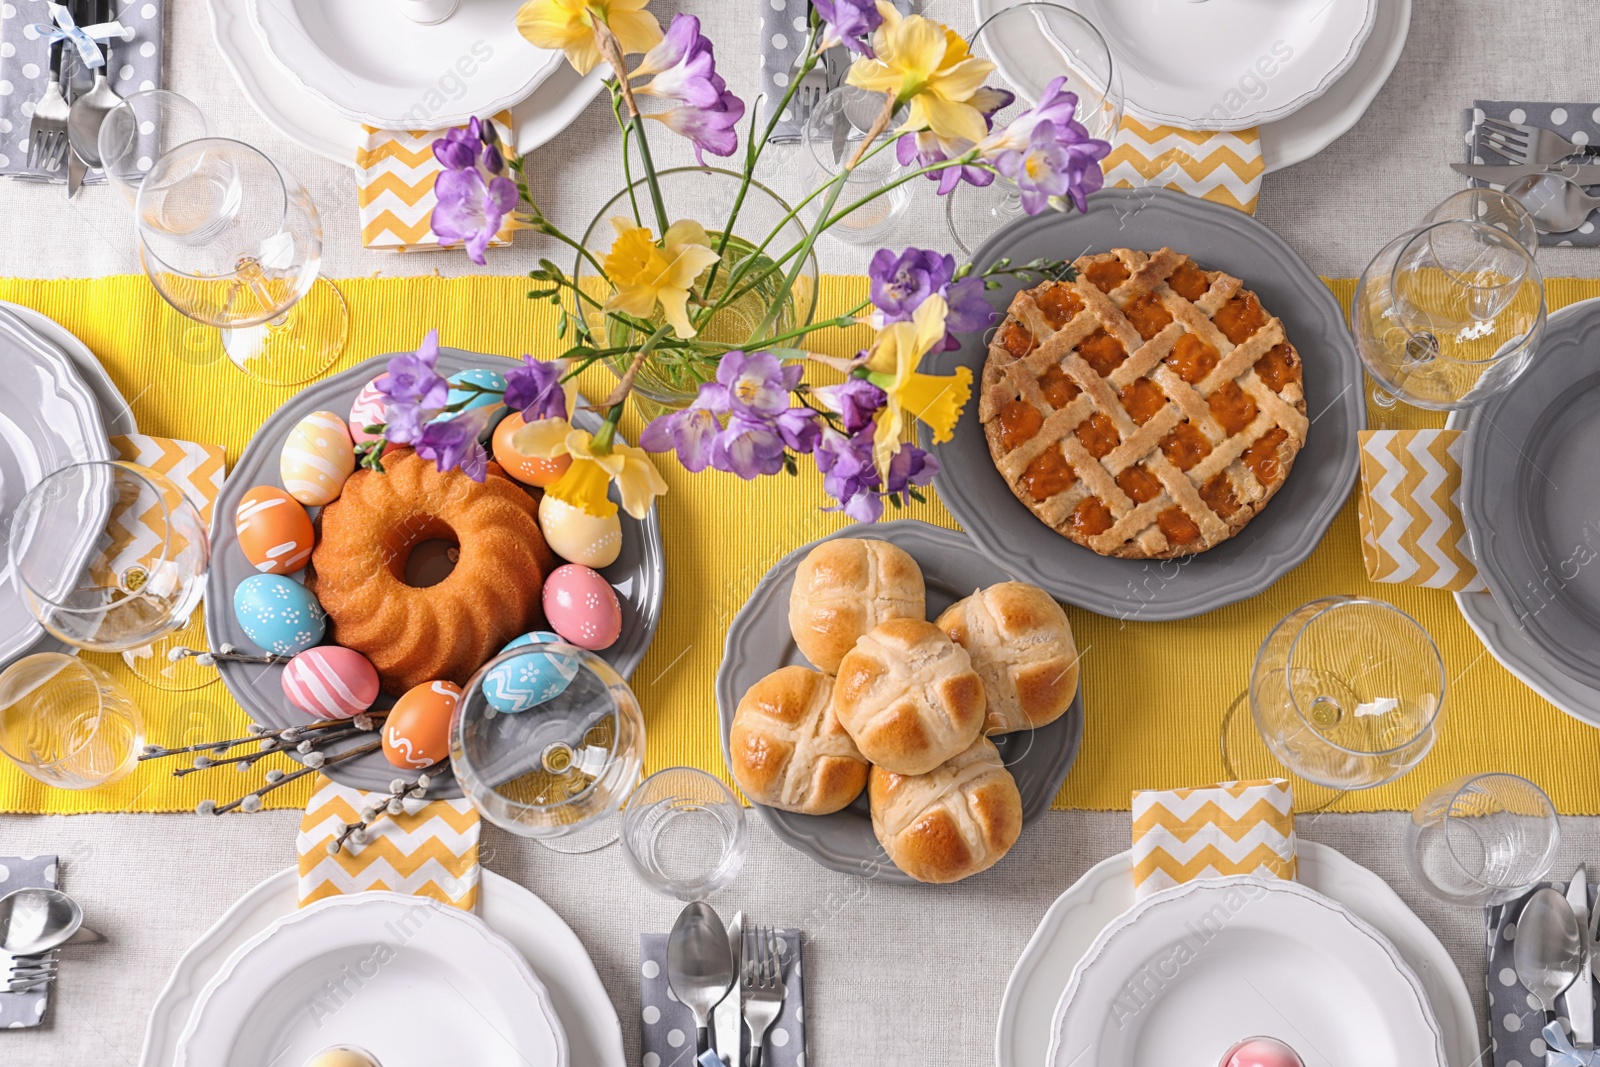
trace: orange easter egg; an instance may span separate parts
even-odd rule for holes
[[[522,483],[539,487],[548,487],[561,477],[571,464],[571,457],[564,455],[550,459],[526,456],[519,453],[512,444],[512,436],[526,424],[520,413],[513,412],[501,421],[493,433],[492,446],[495,460],[509,475]]]
[[[236,531],[240,549],[257,571],[270,574],[291,574],[306,566],[315,544],[312,522],[305,508],[285,491],[274,486],[257,486],[245,492],[236,510]]]
[[[383,753],[393,765],[406,770],[422,770],[448,758],[449,731],[452,715],[462,695],[461,688],[445,680],[421,683],[402,695],[389,713],[382,730]]]

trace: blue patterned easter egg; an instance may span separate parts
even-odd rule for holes
[[[579,669],[579,662],[575,657],[550,653],[531,653],[511,660],[493,669],[485,678],[482,688],[488,703],[498,711],[509,714],[522,712],[555,698],[565,691]],[[563,641],[558,635],[550,632],[537,631],[519,637],[505,646],[502,653],[524,646]]]
[[[236,588],[233,600],[235,617],[249,639],[262,649],[278,655],[294,656],[321,643],[326,629],[326,614],[316,598],[300,583],[282,575],[258,574],[247,578]]]
[[[494,429],[508,412],[503,401],[503,395],[507,385],[505,377],[496,371],[482,368],[476,368],[460,372],[446,379],[452,386],[448,395],[448,404],[466,403],[465,407],[437,417],[434,422],[466,412],[488,407],[496,408],[480,437],[486,441],[491,437]],[[479,392],[462,386],[473,385],[493,392]]]

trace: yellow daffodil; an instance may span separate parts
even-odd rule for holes
[[[943,140],[977,142],[988,133],[983,114],[973,99],[995,67],[991,62],[973,57],[964,40],[943,24],[918,15],[904,16],[887,0],[878,0],[877,7],[884,20],[872,38],[876,59],[861,58],[850,68],[847,83],[868,91],[893,94],[899,104],[910,104],[910,113],[900,132],[930,129]]]
[[[888,401],[878,420],[874,437],[874,460],[887,485],[889,463],[898,451],[907,411],[930,427],[935,443],[948,441],[971,393],[972,373],[968,367],[961,367],[951,376],[922,374],[918,370],[922,357],[945,340],[948,305],[944,298],[936,295],[928,297],[917,309],[911,322],[893,323],[882,330],[867,357],[868,380],[888,393]]]
[[[564,52],[569,63],[581,74],[587,74],[603,59],[594,38],[595,22],[605,23],[618,39],[625,53],[645,53],[662,40],[663,33],[655,16],[645,9],[648,0],[528,0],[517,13],[517,27],[522,36],[537,47]]]
[[[669,227],[661,246],[656,243],[649,229],[635,226],[626,218],[618,217],[611,220],[619,236],[602,264],[615,289],[605,309],[621,311],[640,318],[649,318],[658,303],[679,337],[692,338],[697,332],[687,315],[689,292],[699,275],[719,259],[717,253],[710,248],[710,240],[700,223],[684,220]]]
[[[598,454],[592,451],[593,435],[584,430],[573,428],[564,420],[551,418],[528,423],[512,436],[512,445],[521,454],[543,459],[570,456],[573,462],[565,474],[545,491],[553,497],[597,517],[609,517],[617,512],[617,506],[608,496],[611,483],[616,482],[624,511],[638,519],[645,519],[655,497],[665,494],[667,486],[646,451],[614,440],[608,453]]]

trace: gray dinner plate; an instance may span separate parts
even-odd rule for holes
[[[1471,411],[1466,422],[1462,469],[1462,510],[1474,554],[1488,589],[1508,620],[1556,669],[1588,687],[1600,687],[1600,463],[1600,299],[1572,305],[1550,318],[1541,348],[1529,369],[1511,388]]]
[[[305,416],[323,409],[345,416],[362,387],[385,370],[390,355],[377,356],[294,395],[260,427],[230,473],[214,508],[213,559],[206,586],[206,634],[211,649],[226,643],[254,653],[259,651],[239,626],[232,608],[233,592],[240,582],[257,572],[239,549],[233,517],[241,496],[257,485],[281,486],[278,455],[290,431]],[[654,507],[644,520],[635,520],[622,511],[623,549],[618,561],[600,571],[616,592],[624,615],[618,642],[600,654],[624,677],[630,677],[653,639],[659,620],[664,589],[665,559],[658,512]],[[281,686],[282,667],[222,662],[218,667],[225,685],[255,722],[277,729],[310,721],[310,717],[286,702]],[[381,753],[372,753],[328,769],[329,778],[355,788],[385,791],[398,772]],[[503,357],[444,348],[437,365],[445,376],[473,368],[510,366]],[[441,767],[429,794],[441,798],[460,797],[460,789],[447,767]],[[601,420],[593,411],[579,411],[574,424],[594,431]],[[381,697],[378,706],[392,705],[392,698]],[[359,740],[342,747],[358,747]]]
[[[1174,560],[1126,560],[1098,555],[1053,531],[1017,499],[995,467],[978,416],[978,396],[968,403],[951,441],[932,446],[926,426],[920,433],[942,467],[934,481],[941,498],[986,556],[1001,567],[1071,604],[1123,620],[1161,621],[1193,617],[1258,594],[1310,555],[1349,495],[1359,472],[1358,435],[1365,417],[1360,365],[1341,310],[1328,287],[1279,236],[1253,217],[1231,208],[1162,189],[1104,190],[1091,196],[1087,214],[1050,212],[1020,219],[997,232],[973,257],[980,270],[1007,256],[1017,265],[1039,258],[1070,261],[1081,255],[1122,247],[1153,251],[1166,246],[1187,254],[1205,268],[1223,270],[1240,278],[1284,324],[1288,338],[1302,355],[1310,432],[1283,488],[1240,533],[1207,552]],[[929,358],[929,370],[945,374],[964,364],[981,381],[988,334],[967,336],[960,350]],[[989,296],[1002,312],[1023,284],[1010,278]]]
[[[729,736],[738,702],[749,688],[764,676],[790,664],[811,666],[794,644],[788,621],[789,594],[800,562],[819,543],[843,537],[888,540],[916,559],[924,576],[930,620],[978,589],[1013,580],[1013,575],[982,557],[962,534],[913,519],[849,527],[787,554],[761,580],[730,626],[716,688],[724,757],[728,759]],[[901,884],[920,884],[896,867],[879,844],[872,828],[866,792],[850,806],[832,815],[812,817],[755,804],[778,837],[830,870]],[[1068,712],[1054,722],[1041,728],[992,738],[1018,784],[1026,824],[1047,811],[1076,759],[1083,733],[1084,712],[1081,687]]]

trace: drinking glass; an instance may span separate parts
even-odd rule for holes
[[[1404,846],[1405,864],[1418,885],[1446,902],[1477,906],[1505,902],[1521,895],[1548,875],[1555,861],[1561,838],[1558,814],[1548,796],[1533,782],[1509,773],[1488,773],[1459,778],[1433,791],[1411,815]]]
[[[207,137],[209,133],[204,116],[199,107],[183,95],[166,90],[146,90],[130,94],[105,116],[98,137],[98,148],[106,176],[122,192],[130,207],[136,207],[139,187],[160,158],[181,144]]]
[[[646,740],[643,717],[634,693],[611,666],[596,654],[558,641],[518,646],[503,652],[483,666],[468,684],[451,723],[451,762],[463,792],[490,821],[516,834],[534,839],[557,852],[591,852],[615,842],[619,832],[617,813],[639,780]]]
[[[1348,317],[1358,352],[1375,385],[1373,399],[1380,409],[1392,408],[1397,399],[1430,411],[1469,408],[1510,387],[1531,363],[1544,333],[1546,314],[1542,276],[1529,251],[1512,234],[1487,222],[1445,219],[1406,233],[1380,251],[1360,278]]]
[[[185,625],[202,599],[210,552],[207,530],[195,505],[164,475],[125,461],[97,461],[67,466],[45,477],[21,501],[11,522],[7,547],[24,602],[48,632],[71,646],[95,651],[118,652],[140,648]]]
[[[804,129],[804,139],[813,171],[814,185],[820,185],[837,176],[858,150],[884,106],[884,95],[846,86],[831,92],[815,107]],[[881,245],[891,238],[913,197],[913,187],[906,183],[879,195],[845,216],[826,232],[831,236],[851,244]],[[863,160],[847,177],[835,211],[865,198],[896,180],[904,169],[899,164],[893,137]],[[821,197],[807,210],[814,221],[820,213]]]
[[[635,873],[656,891],[689,902],[704,899],[732,882],[742,867],[745,858],[747,826],[742,805],[720,780],[700,770],[679,767],[662,770],[645,779],[628,799],[623,814],[622,838],[626,860]]]
[[[1249,689],[1252,715],[1261,740],[1281,763],[1303,778],[1334,790],[1369,789],[1395,780],[1413,768],[1430,750],[1440,729],[1445,687],[1444,666],[1432,638],[1412,617],[1384,602],[1356,597],[1335,597],[1313,601],[1285,616],[1264,641],[1254,663]]]
[[[1539,247],[1539,235],[1531,215],[1521,202],[1499,190],[1483,187],[1460,190],[1446,198],[1424,218],[1423,225],[1452,220],[1476,221],[1499,229],[1515,238],[1531,257],[1536,257]]]
[[[997,68],[986,84],[1014,92],[1017,101],[994,116],[997,128],[1036,104],[1051,81],[1066,77],[1065,89],[1078,95],[1075,117],[1094,138],[1115,144],[1123,112],[1121,73],[1102,34],[1082,15],[1058,3],[1030,0],[994,13],[966,40],[973,55],[994,62]],[[998,175],[989,186],[980,187],[964,182],[945,197],[948,226],[959,248],[968,256],[1000,227],[1024,214],[1015,182]]]
[[[59,789],[87,789],[115,782],[134,770],[144,739],[142,716],[128,693],[105,671],[80,659],[60,653],[34,653],[15,662],[0,675],[0,751],[31,777]]]
[[[220,330],[221,349],[243,371],[270,386],[289,386],[307,382],[324,372],[342,352],[348,330],[348,309],[336,286],[318,278],[322,244],[321,217],[302,184],[254,147],[226,138],[204,138],[178,145],[157,159],[140,184],[135,210],[140,259],[146,273],[165,300],[182,315]]]

